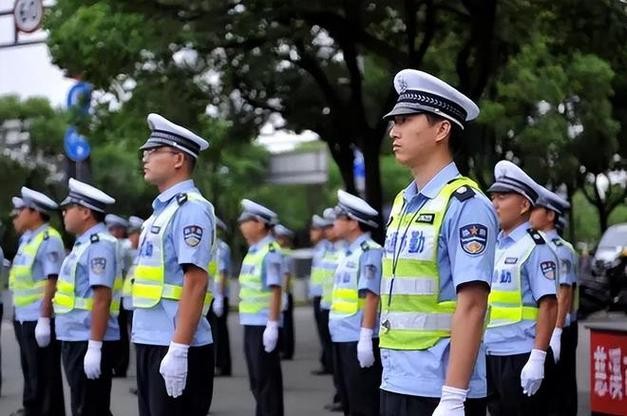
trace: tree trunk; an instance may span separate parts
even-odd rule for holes
[[[380,170],[379,146],[375,146],[374,143],[380,142],[380,138],[367,138],[366,141],[372,144],[361,149],[364,157],[365,170],[366,176],[366,199],[369,204],[379,212],[379,226],[372,234],[374,240],[380,243],[384,241],[384,225],[382,209],[382,188]]]
[[[352,151],[346,144],[335,141],[336,142],[328,142],[328,147],[332,157],[340,172],[346,191],[353,194],[357,194],[354,179],[353,162],[354,164],[354,156]]]

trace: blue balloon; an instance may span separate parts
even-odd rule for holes
[[[67,157],[71,160],[77,162],[81,162],[85,160],[89,157],[91,151],[90,146],[85,137],[79,134],[74,127],[69,127],[66,131],[64,138],[64,147]]]
[[[66,104],[68,109],[77,106],[84,112],[87,113],[89,109],[92,89],[92,85],[86,82],[80,81],[71,87],[68,93],[67,98]]]

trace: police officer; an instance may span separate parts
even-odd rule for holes
[[[529,220],[534,204],[538,197],[536,183],[517,166],[508,161],[499,161],[494,168],[495,182],[489,189],[502,229],[498,237],[491,294],[489,298],[490,318],[484,338],[487,350],[488,408],[491,415],[545,415],[548,411],[547,383],[542,381],[550,375],[553,358],[548,350],[550,338],[555,326],[557,309],[556,288],[557,268],[556,257],[540,233],[530,228]]]
[[[23,405],[23,415],[65,415],[60,361],[61,351],[54,330],[52,300],[56,287],[57,279],[64,256],[64,246],[60,234],[49,225],[50,213],[58,208],[57,204],[46,195],[23,186],[14,222],[17,233],[23,235],[9,275],[9,286],[13,293],[14,317],[14,327],[20,349],[20,358],[24,380]]]
[[[283,262],[280,248],[272,235],[272,229],[277,223],[277,217],[275,213],[264,206],[247,199],[241,200],[242,212],[238,220],[240,230],[249,247],[248,251],[243,261],[239,277],[240,291],[239,295],[240,301],[239,306],[240,322],[244,327],[244,337],[245,355],[248,369],[250,385],[256,404],[255,415],[260,416],[280,416],[284,415],[282,372],[277,344],[279,335],[281,301]]]
[[[187,129],[177,125],[156,114],[149,114],[147,119],[151,132],[145,144],[141,146],[144,177],[147,182],[157,187],[160,193],[153,202],[154,214],[144,223],[139,252],[134,271],[132,341],[136,344],[138,376],[138,396],[140,416],[168,415],[207,415],[213,395],[214,355],[212,333],[206,314],[211,303],[211,288],[208,270],[215,248],[215,218],[213,206],[202,196],[191,178],[199,152],[208,148],[208,142]]]
[[[309,234],[310,240],[313,245],[313,251],[310,276],[309,289],[309,296],[313,304],[314,317],[321,346],[320,363],[321,367],[311,372],[314,375],[321,375],[332,374],[332,357],[325,348],[325,340],[324,336],[325,330],[322,324],[321,309],[320,305],[322,297],[322,285],[324,278],[325,270],[322,266],[322,259],[325,251],[331,243],[324,236],[325,228],[332,227],[333,223],[316,214],[312,216]],[[328,334],[328,322],[327,320],[326,331]]]
[[[121,306],[128,316],[125,327],[129,333],[132,331],[133,310],[132,301],[132,286],[134,278],[133,275],[138,252],[139,242],[140,237],[144,221],[142,218],[135,216],[130,216],[128,219],[128,226],[127,230],[128,238],[128,249],[127,254],[131,260],[131,264],[124,277],[124,282],[122,292],[122,302]],[[136,384],[128,388],[129,392],[137,396],[137,389]]]
[[[334,226],[336,234],[348,242],[346,256],[339,262],[334,278],[329,326],[334,350],[334,370],[338,375],[340,395],[345,415],[377,415],[379,407],[378,387],[381,381],[381,363],[377,339],[378,333],[378,319],[379,291],[381,279],[381,270],[382,248],[370,237],[370,231],[378,226],[378,212],[363,200],[339,189]]]
[[[573,415],[577,413],[576,354],[577,339],[576,306],[576,296],[577,276],[576,267],[578,263],[577,255],[572,245],[560,236],[557,229],[560,219],[564,218],[571,205],[563,198],[545,188],[541,187],[537,189],[538,197],[531,215],[530,223],[534,229],[542,232],[548,245],[552,249],[558,260],[559,274],[558,309],[556,323],[549,343],[556,363],[555,374],[551,388],[551,414],[562,415]]]
[[[230,347],[230,340],[228,328],[229,300],[229,277],[232,271],[231,260],[231,250],[227,243],[220,238],[220,233],[226,233],[227,227],[225,223],[218,218],[216,218],[217,223],[218,237],[216,244],[216,274],[214,282],[214,300],[212,306],[210,321],[212,325],[216,351],[216,376],[230,376],[232,372],[232,367]]]
[[[118,243],[114,237],[108,234],[104,223],[105,209],[116,201],[112,197],[92,186],[71,178],[69,182],[69,194],[60,204],[63,214],[65,230],[77,237],[73,248],[62,264],[54,298],[55,326],[58,339],[62,340],[62,359],[71,394],[72,415],[110,415],[110,399],[114,341],[118,341],[120,337],[117,316],[119,311],[122,282],[122,269]]]
[[[279,332],[279,346],[282,359],[289,360],[293,359],[295,340],[294,319],[293,315],[294,311],[293,286],[293,280],[295,276],[296,269],[292,249],[294,232],[281,224],[274,226],[274,232],[277,242],[280,246],[283,258],[283,275],[282,308],[282,326]]]
[[[120,339],[116,344],[114,348],[114,354],[113,377],[126,377],[129,363],[129,355],[130,351],[128,326],[129,318],[129,312],[124,306],[123,301],[118,317],[118,322],[120,330]],[[130,251],[130,245],[127,232],[129,221],[115,214],[107,214],[105,217],[105,223],[109,233],[119,241],[122,258],[122,265],[123,269],[122,276],[125,281],[133,260]]]
[[[394,85],[399,95],[395,106],[386,118],[392,121],[390,133],[395,160],[411,170],[414,179],[394,200],[387,227],[381,294],[382,303],[380,342],[383,367],[381,407],[383,416],[426,415],[485,415],[486,380],[484,355],[481,342],[494,257],[494,247],[497,230],[496,218],[490,203],[473,181],[461,175],[453,160],[461,142],[466,124],[478,116],[479,108],[467,97],[440,79],[421,71],[406,69],[395,75]]]

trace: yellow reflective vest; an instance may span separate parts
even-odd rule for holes
[[[239,311],[240,315],[248,315],[269,314],[269,305],[272,295],[272,290],[264,286],[262,279],[263,263],[264,259],[269,252],[281,252],[278,245],[275,241],[271,241],[253,252],[249,251],[243,260],[239,277],[240,290],[239,295],[240,300],[239,307]]]
[[[440,301],[440,278],[437,257],[438,242],[443,221],[452,197],[456,194],[460,199],[473,197],[479,191],[477,183],[465,177],[459,177],[446,184],[435,198],[428,200],[418,211],[409,213],[405,211],[406,200],[402,191],[395,199],[390,215],[386,237],[386,249],[384,253],[381,290],[381,328],[379,334],[381,348],[400,350],[422,350],[430,348],[441,339],[450,337],[452,316],[456,306],[456,301]]]
[[[48,226],[31,238],[29,242],[24,243],[20,247],[16,257],[20,259],[18,264],[13,264],[9,274],[9,287],[13,293],[13,302],[16,307],[25,307],[42,299],[47,284],[47,280],[43,280],[33,281],[32,271],[36,256],[43,242],[49,238],[54,238],[61,239],[60,234],[53,228]]]
[[[345,250],[336,246],[338,243],[336,242],[326,249],[322,257],[320,269],[322,284],[322,288],[321,307],[324,309],[330,309],[333,299],[333,294],[334,276],[340,262],[343,258],[345,254]]]
[[[123,286],[122,267],[122,259],[120,247],[118,240],[114,237],[107,233],[98,233],[91,235],[90,240],[74,248],[63,264],[57,283],[57,289],[53,299],[53,306],[56,314],[63,314],[68,313],[75,309],[91,311],[93,308],[93,297],[84,298],[76,295],[76,274],[77,266],[81,257],[86,254],[91,244],[101,241],[107,241],[113,243],[116,251],[116,274],[112,290],[112,299],[110,307],[110,314],[114,317],[119,314],[122,286]]]
[[[170,223],[180,206],[188,200],[205,202],[211,207],[210,203],[197,192],[189,192],[172,199],[165,209],[157,215],[153,214],[145,223],[141,234],[139,247],[149,244],[152,248],[152,255],[143,255],[139,252],[133,273],[132,298],[133,308],[151,308],[157,305],[163,299],[178,301],[181,297],[183,289],[182,284],[176,284],[169,282],[165,272],[165,264],[164,251],[165,233]],[[212,300],[212,275],[210,274],[203,305],[203,316],[207,312]],[[215,226],[214,224],[212,249],[215,253]]]

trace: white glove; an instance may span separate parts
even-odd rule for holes
[[[276,347],[278,339],[279,333],[279,325],[278,321],[268,321],[265,329],[263,333],[263,340],[264,350],[268,353],[272,352]]]
[[[222,317],[224,312],[224,298],[221,296],[216,296],[214,299],[212,308],[214,313],[217,317]]]
[[[185,388],[188,369],[188,359],[187,361],[189,345],[176,343],[171,341],[169,347],[168,351],[161,362],[159,371],[163,378],[164,378],[166,390],[168,395],[174,398],[181,396]]]
[[[523,393],[529,396],[534,395],[540,387],[544,376],[544,365],[547,352],[536,349],[532,349],[528,362],[526,363],[521,372],[521,385],[523,389]]]
[[[375,360],[373,349],[372,341],[373,329],[361,327],[359,340],[357,344],[357,357],[361,368],[365,368],[370,367],[374,364]]]
[[[441,400],[431,416],[464,416],[465,413],[464,408],[464,402],[466,398],[468,390],[456,388],[444,385],[442,388]]]
[[[281,310],[282,312],[287,311],[289,305],[288,304],[289,301],[287,292],[283,291],[281,297]]]
[[[39,317],[35,329],[35,335],[36,341],[39,347],[43,348],[47,347],[50,343],[51,339],[51,335],[50,318],[44,317]]]
[[[101,372],[101,355],[102,341],[88,340],[88,347],[84,359],[84,371],[88,379],[92,380],[100,378]]]
[[[550,346],[553,353],[554,358],[556,365],[560,358],[561,348],[561,342],[562,328],[559,328],[555,327],[550,340]]]

